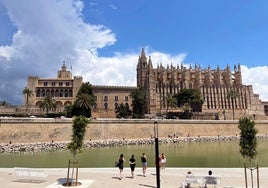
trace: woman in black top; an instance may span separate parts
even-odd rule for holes
[[[130,165],[132,178],[134,178],[134,172],[136,164],[136,161],[133,154],[132,156],[129,160],[129,163]]]
[[[145,177],[146,176],[147,162],[147,158],[145,154],[146,153],[142,153],[141,159],[143,172],[143,176]]]
[[[124,177],[122,177],[124,165],[125,160],[123,156],[123,154],[121,154],[118,160],[118,165],[120,173],[120,177],[119,180],[120,180]]]

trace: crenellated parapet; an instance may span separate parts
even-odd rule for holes
[[[28,76],[28,79],[39,79],[39,76],[35,75],[32,75]]]
[[[125,89],[135,89],[138,87],[132,86],[118,86],[104,85],[92,85],[93,88],[106,88],[110,89],[114,88]]]
[[[83,79],[83,77],[81,76],[74,76],[74,79]]]

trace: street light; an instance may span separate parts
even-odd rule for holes
[[[160,188],[160,173],[159,158],[159,150],[158,135],[158,123],[156,120],[154,123],[154,129],[155,145],[155,153],[156,169],[156,178],[157,188]]]

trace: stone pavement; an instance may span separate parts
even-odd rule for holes
[[[116,168],[79,168],[79,180],[82,184],[78,188],[135,188],[139,187],[142,188],[152,188],[156,187],[156,181],[155,168],[148,168],[146,177],[142,176],[142,169],[138,167],[135,170],[135,174],[134,178],[131,178],[130,168],[125,166],[122,180],[119,180],[119,170]],[[160,170],[161,188],[177,188],[181,187],[181,183],[185,180],[185,176],[188,171],[190,171],[195,175],[207,175],[208,170],[212,170],[214,176],[221,176],[221,182],[218,188],[240,188],[245,187],[244,168],[166,168]],[[58,188],[63,187],[62,183],[66,181],[67,172],[67,168],[49,168],[43,169],[48,176],[45,182],[37,183],[26,183],[22,181],[17,181],[18,177],[15,176],[13,168],[0,168],[0,187],[7,188]],[[268,188],[268,168],[259,168],[260,184],[260,188]],[[250,174],[249,176],[250,171],[248,169],[248,187],[251,187]],[[254,179],[255,188],[256,186],[256,179]],[[256,170],[252,172],[256,175]]]

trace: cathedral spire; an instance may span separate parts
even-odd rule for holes
[[[144,47],[143,49],[142,47],[141,58],[145,58],[146,56],[145,57]]]
[[[241,72],[241,67],[239,62],[238,65],[238,71]]]
[[[151,56],[149,56],[149,60],[148,65],[151,70],[153,67],[152,63]]]

